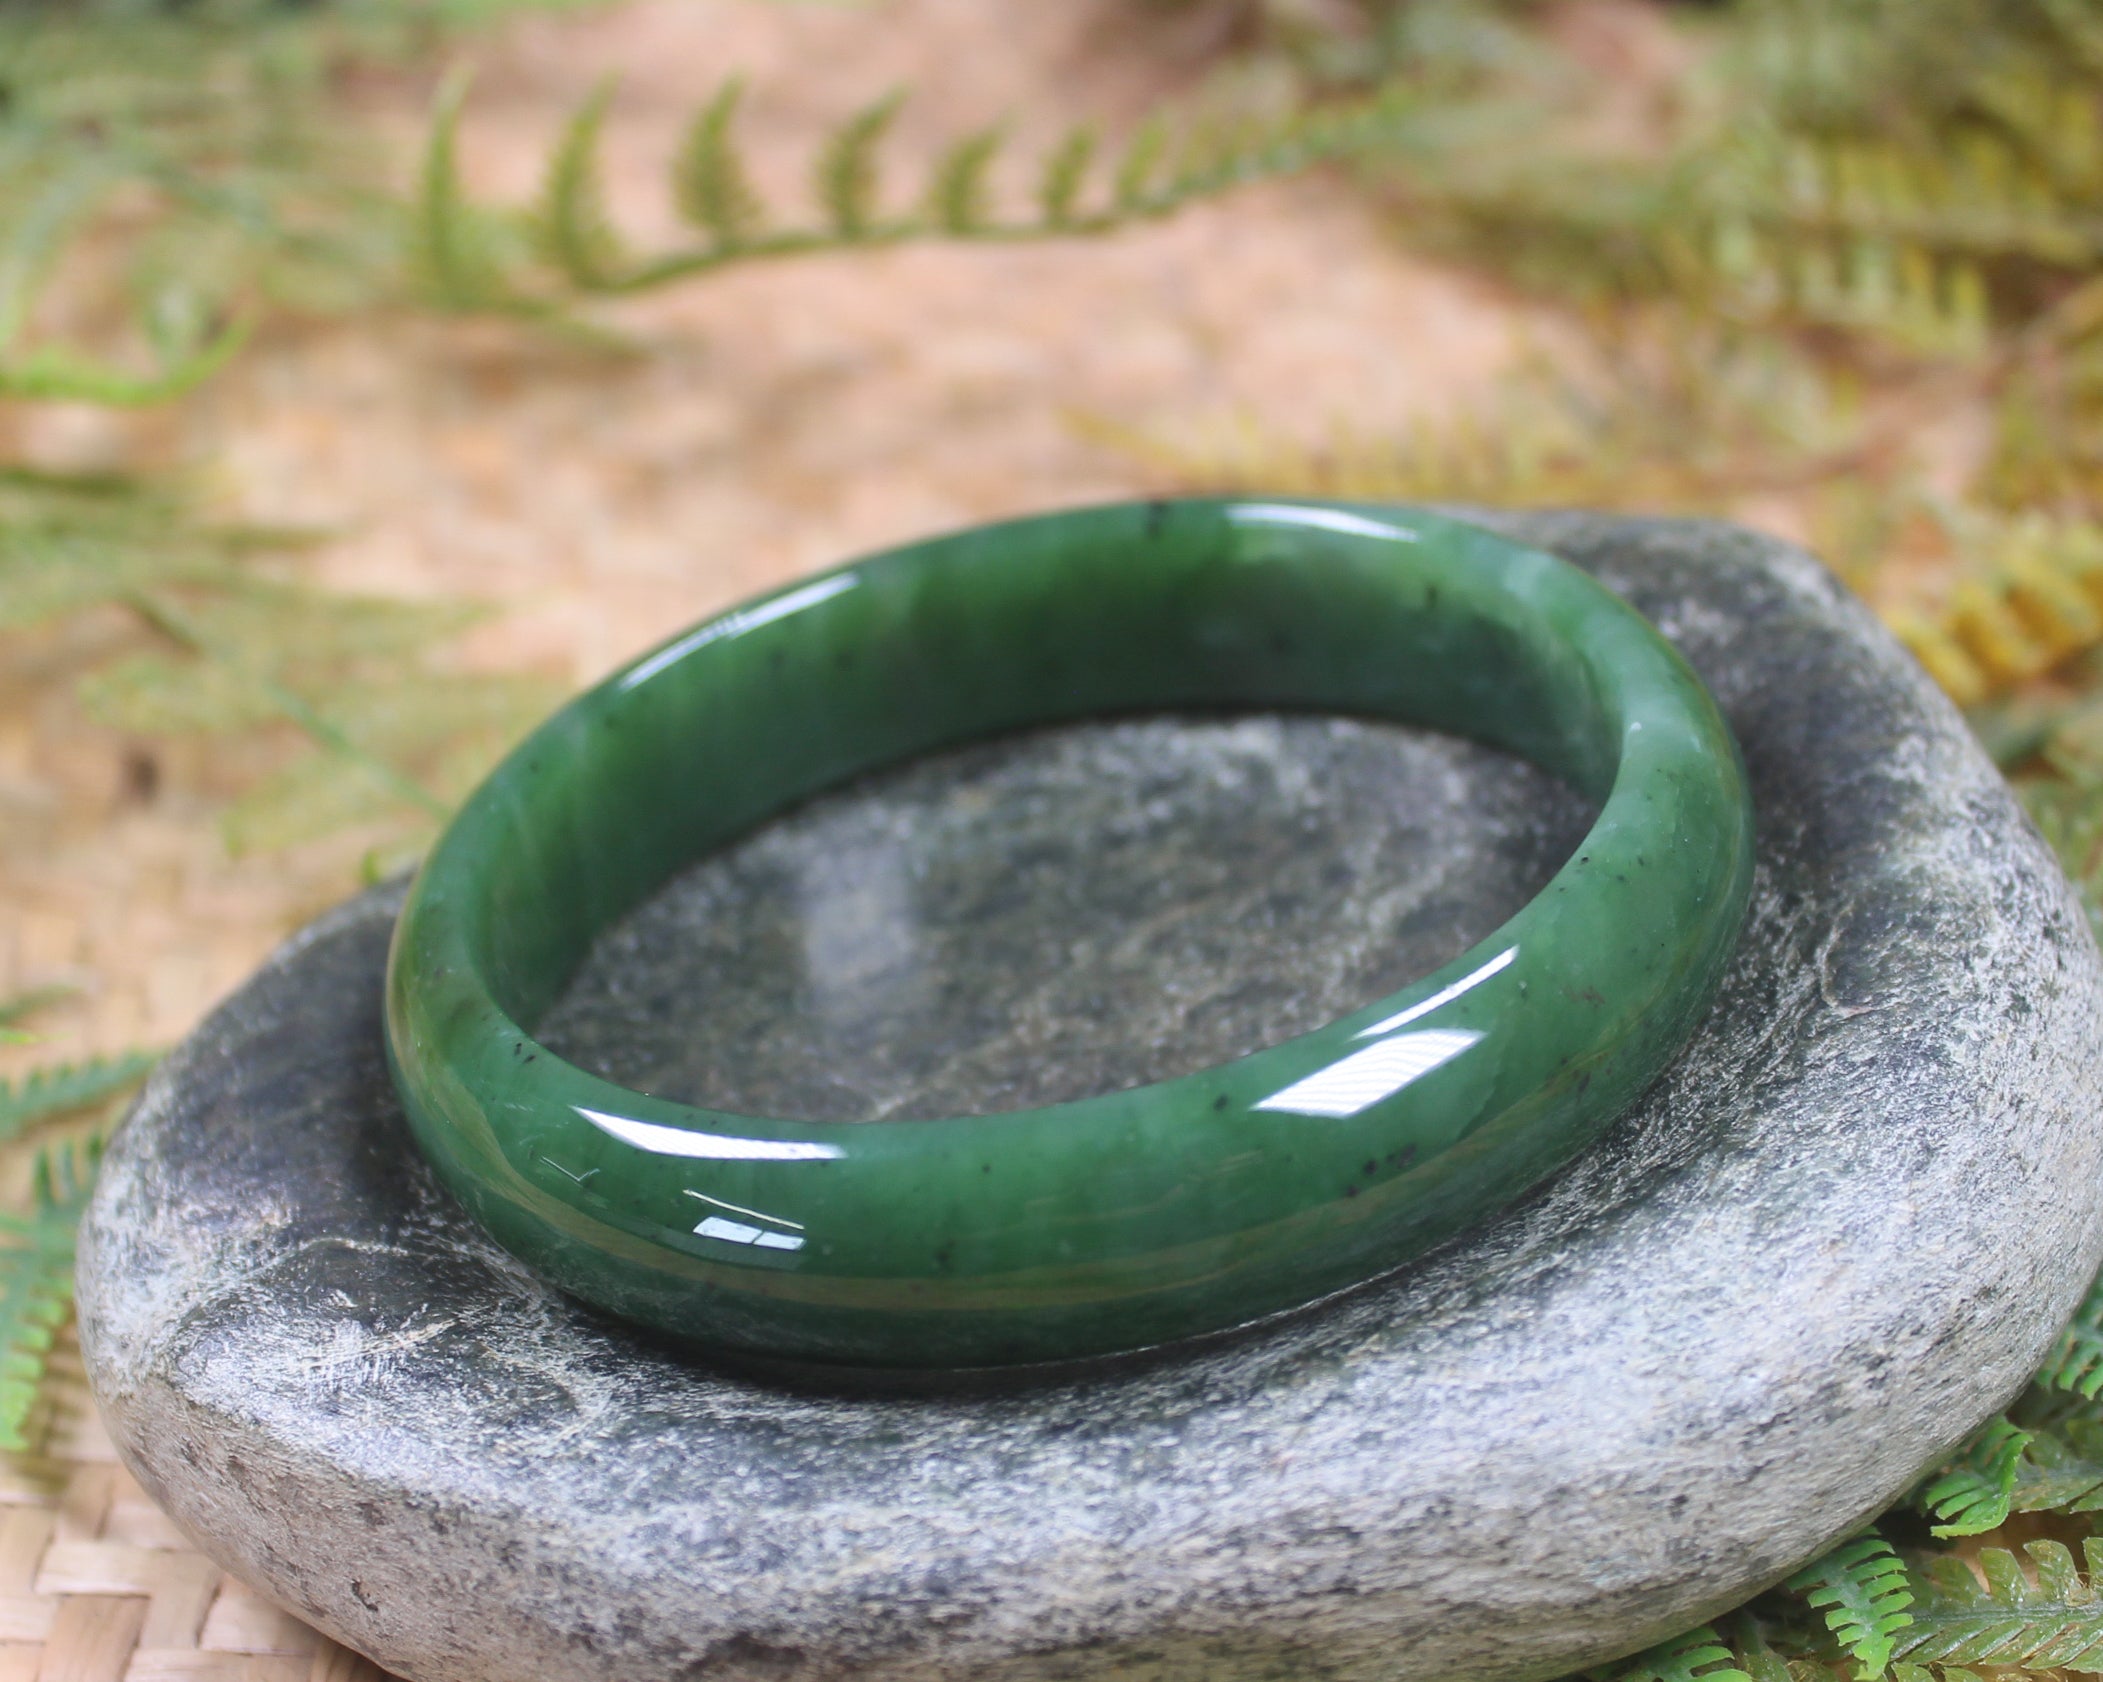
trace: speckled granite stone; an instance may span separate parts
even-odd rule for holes
[[[1769,1583],[1871,1514],[2021,1385],[2103,1254],[2103,970],[2068,890],[1951,709],[1829,577],[1791,550],[1719,526],[1540,516],[1496,522],[1593,570],[1659,621],[1714,687],[1744,746],[1761,814],[1762,865],[1746,939],[1717,1009],[1680,1062],[1599,1146],[1512,1213],[1413,1268],[1297,1317],[1203,1350],[995,1393],[861,1397],[798,1391],[639,1340],[539,1286],[467,1223],[413,1156],[379,1054],[378,986],[393,893],[365,895],[298,938],[161,1068],[113,1147],[83,1236],[80,1324],[91,1377],[125,1462],[211,1553],[306,1617],[420,1682],[880,1679],[1413,1682],[1546,1677],[1641,1645]],[[779,1091],[813,1114],[909,1113],[967,1091],[1039,1099],[1065,1080],[1134,1079],[1215,1055],[1385,981],[1360,910],[1421,968],[1456,948],[1551,868],[1575,818],[1566,796],[1486,756],[1384,730],[1304,721],[1118,726],[982,750],[820,806],[679,883],[602,948],[554,1027],[576,1053],[683,1097]],[[621,1029],[620,992],[658,998],[663,968],[635,958],[668,935],[708,985],[664,1033]],[[1159,848],[1212,872],[1188,903],[1153,899],[1144,863]],[[1120,959],[1100,1001],[1064,972],[1073,942]],[[1063,831],[1056,791],[1124,763],[1125,791],[1091,796]],[[827,830],[877,843],[836,875],[807,868]],[[1082,902],[1057,852],[1079,833],[1104,866]],[[768,1006],[709,1024],[728,987],[750,982]]]

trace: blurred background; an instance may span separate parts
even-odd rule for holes
[[[824,563],[966,522],[1131,494],[1227,489],[1723,515],[1811,545],[1904,636],[2002,760],[2085,891],[2103,877],[2103,3],[2061,0],[1070,0],[1054,7],[961,0],[0,0],[0,1038],[0,1193],[14,1209],[0,1285],[0,1437],[80,1453],[90,1426],[36,1388],[64,1307],[72,1212],[92,1172],[92,1139],[149,1064],[304,918],[405,863],[510,739],[564,695],[701,615]]]

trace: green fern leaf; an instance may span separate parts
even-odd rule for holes
[[[1064,229],[1075,224],[1081,193],[1098,146],[1097,136],[1091,128],[1083,126],[1074,128],[1048,155],[1044,164],[1038,192],[1039,211],[1043,224],[1050,229]]]
[[[229,667],[212,661],[147,653],[120,659],[86,676],[76,691],[83,710],[96,721],[133,735],[227,734],[259,728],[277,718],[279,712],[254,684]]]
[[[817,193],[835,233],[845,240],[864,238],[872,232],[879,214],[878,197],[880,180],[877,157],[882,142],[903,106],[903,94],[896,91],[854,115],[833,135],[821,153],[817,168]]]
[[[1599,1682],[1754,1682],[1713,1628],[1705,1625],[1656,1646],[1620,1664],[1587,1673]]]
[[[436,788],[452,799],[461,795],[556,701],[555,686],[534,677],[397,672],[387,681],[347,685],[330,696],[330,722],[361,751],[358,758],[327,752],[310,753],[250,787],[222,815],[222,835],[235,856],[274,851],[386,819],[393,829],[412,813],[419,835],[446,813],[450,799],[433,796],[413,804],[402,800],[396,780],[413,770],[419,789]]]
[[[73,995],[78,990],[64,986],[52,986],[28,990],[0,1001],[0,1044],[25,1045],[37,1043],[39,1036],[18,1027],[18,1023]]]
[[[355,662],[400,656],[437,644],[485,618],[489,610],[482,604],[445,600],[425,601],[324,591],[250,576],[235,576],[193,608],[192,621],[215,645],[239,655],[259,670],[299,673],[325,667],[333,671]]]
[[[11,1027],[76,995],[79,989],[62,984],[29,989],[0,1001],[0,1027]]]
[[[8,222],[0,248],[0,351],[12,345],[26,326],[39,288],[75,227],[113,183],[109,169],[91,158],[53,170]]]
[[[226,327],[194,351],[155,373],[140,375],[86,359],[57,347],[45,347],[0,366],[0,398],[30,401],[77,401],[113,407],[142,407],[167,402],[186,393],[221,370],[248,340],[251,325],[244,319]]]
[[[1225,126],[1218,125],[1185,135],[1167,181],[1155,197],[1166,205],[1217,192],[1263,171],[1265,161],[1284,145],[1281,136],[1299,133],[1299,123],[1288,122],[1278,136],[1247,122]],[[1147,198],[1142,184],[1134,203]]]
[[[77,1111],[119,1095],[137,1083],[158,1061],[158,1053],[131,1051],[109,1057],[96,1057],[80,1063],[33,1071],[18,1083],[0,1079],[0,1140],[11,1139],[44,1121]]]
[[[2103,1565],[2103,1543],[2091,1537],[2084,1545],[2089,1575],[2084,1579],[2064,1545],[2053,1541],[2035,1541],[2025,1547],[2036,1574],[2034,1583],[2011,1551],[1995,1548],[1982,1549],[1977,1564],[1986,1581],[1983,1588],[1961,1559],[1945,1556],[1928,1561],[1910,1627],[1897,1635],[1893,1655],[1916,1664],[2018,1666],[2031,1670],[2103,1671],[2103,1596],[2095,1588],[2094,1575]]]
[[[1824,1622],[1855,1666],[1862,1682],[1882,1676],[1893,1655],[1895,1635],[1913,1621],[1908,1611],[1914,1599],[1902,1564],[1887,1542],[1873,1531],[1841,1545],[1790,1578],[1787,1586],[1803,1594],[1813,1608],[1824,1613]]]
[[[2103,1389],[2103,1276],[2090,1287],[2035,1382],[2047,1388],[2072,1393],[2093,1401]]]
[[[988,218],[988,171],[1004,140],[1004,131],[996,126],[959,140],[944,155],[936,169],[928,193],[928,211],[936,226],[948,233],[965,237],[984,228]]]
[[[734,125],[744,92],[743,78],[731,78],[693,120],[674,166],[674,193],[679,210],[688,222],[712,234],[720,250],[735,250],[757,235],[763,223],[763,208],[734,137]]]
[[[283,850],[367,823],[394,804],[392,791],[384,778],[366,764],[344,762],[325,754],[311,754],[261,780],[235,800],[220,817],[221,836],[229,853],[237,858]]]
[[[21,1453],[32,1447],[24,1433],[35,1404],[50,1349],[71,1308],[76,1226],[87,1202],[100,1152],[100,1140],[90,1140],[83,1146],[39,1153],[33,1175],[33,1210],[29,1216],[0,1215],[0,1449]]]
[[[2004,1418],[1997,1418],[1941,1473],[1930,1480],[1918,1494],[1916,1504],[1942,1521],[1933,1527],[1933,1535],[1946,1538],[1977,1535],[1998,1528],[2009,1516],[2025,1449],[2032,1443],[2032,1433],[2019,1429]]]
[[[198,526],[170,501],[113,490],[107,497],[68,488],[23,487],[26,497],[0,496],[0,629],[22,629],[91,608],[123,603],[133,590],[156,583],[214,584],[232,576],[231,560],[248,542],[243,532],[218,533]]]
[[[411,261],[413,274],[426,296],[441,308],[462,311],[515,309],[517,301],[481,211],[473,204],[459,173],[458,132],[472,77],[463,71],[449,75],[439,89],[419,175],[419,189],[413,212]]]
[[[626,262],[622,244],[612,228],[606,207],[598,143],[616,84],[609,78],[600,84],[571,118],[549,164],[535,231],[542,254],[580,291],[603,291],[617,286]]]
[[[2013,1509],[2020,1512],[2062,1512],[2077,1514],[2103,1510],[2103,1421],[2078,1417],[2034,1433],[2024,1455],[2013,1494]]]
[[[1155,117],[1144,123],[1128,144],[1114,176],[1112,202],[1121,214],[1135,214],[1148,206],[1150,189],[1167,150],[1169,136],[1166,123]]]

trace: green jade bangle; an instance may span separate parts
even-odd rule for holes
[[[389,961],[385,1028],[393,1075],[418,1140],[446,1183],[502,1245],[565,1289],[606,1310],[727,1352],[863,1368],[969,1368],[1078,1359],[1209,1334],[1307,1303],[1392,1269],[1511,1202],[1576,1153],[1661,1072],[1709,1003],[1736,941],[1752,880],[1752,814],[1740,756],[1713,702],[1676,650],[1619,598],[1559,560],[1422,511],[1377,506],[1213,500],[1104,507],[969,531],[862,560],[709,620],[603,682],[540,727],[470,798],[428,856],[400,916]],[[1494,934],[1421,982],[1315,1031],[1191,1075],[1032,1111],[850,1124],[766,1119],[689,1107],[610,1084],[538,1047],[530,1034],[599,933],[683,865],[854,774],[1000,732],[1106,715],[1195,708],[1312,709],[1408,722],[1473,737],[1554,771],[1601,806],[1588,838],[1540,894]]]

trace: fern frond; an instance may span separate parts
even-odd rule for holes
[[[2073,1419],[2034,1433],[2019,1470],[2012,1501],[2014,1511],[2080,1514],[2103,1510],[2103,1423],[2092,1419]]]
[[[220,826],[229,851],[238,856],[283,849],[368,823],[391,808],[415,820],[422,835],[558,697],[553,686],[538,678],[396,674],[391,682],[341,688],[331,698],[331,720],[362,749],[357,761],[330,754],[307,755],[258,782],[228,807]],[[409,807],[391,787],[381,767],[413,769],[418,787],[432,791],[430,807]]]
[[[0,1000],[0,1028],[12,1028],[23,1021],[75,996],[79,989],[62,984],[30,989]]]
[[[236,355],[250,337],[251,323],[244,318],[221,329],[202,344],[151,374],[134,374],[57,347],[44,347],[0,365],[0,399],[27,401],[75,401],[114,407],[146,407],[174,400],[213,376]]]
[[[1619,1664],[1587,1673],[1598,1682],[1754,1682],[1713,1628],[1705,1625],[1653,1647]]]
[[[464,70],[449,74],[438,90],[418,178],[418,191],[412,210],[410,259],[412,280],[433,304],[452,311],[517,312],[521,302],[512,290],[492,232],[464,186],[458,159],[458,135],[473,76]]]
[[[1894,1638],[1912,1622],[1913,1595],[1903,1565],[1888,1543],[1873,1531],[1841,1545],[1788,1579],[1788,1587],[1802,1594],[1810,1606],[1823,1613],[1826,1626],[1854,1664],[1860,1682],[1871,1682],[1882,1674],[1894,1654]]]
[[[38,1036],[16,1026],[22,1021],[73,995],[78,990],[65,986],[49,986],[28,990],[0,1001],[0,1044],[25,1045],[36,1043]]]
[[[308,737],[314,745],[383,790],[390,799],[433,818],[446,816],[447,805],[392,763],[367,749],[321,708],[297,690],[249,660],[237,646],[219,637],[167,592],[135,591],[128,598],[129,604],[153,626],[248,685],[286,721]]]
[[[989,215],[987,174],[1004,141],[1004,130],[996,126],[959,140],[940,159],[928,189],[928,215],[944,233],[963,236],[980,231],[987,225]]]
[[[580,290],[603,290],[617,285],[627,265],[622,242],[613,230],[606,207],[599,153],[600,135],[615,88],[612,77],[602,81],[573,116],[550,159],[535,231],[541,250],[572,284]]]
[[[24,1432],[34,1408],[49,1351],[71,1308],[76,1226],[87,1202],[100,1152],[99,1140],[77,1148],[71,1146],[39,1153],[34,1171],[32,1212],[28,1216],[0,1215],[0,1449],[18,1453],[31,1447]]]
[[[1812,360],[1676,318],[1637,321],[1607,348],[1612,367],[1588,370],[1542,356],[1519,362],[1487,401],[1436,421],[1420,420],[1372,438],[1339,423],[1318,443],[1288,437],[1250,416],[1233,416],[1178,436],[1141,432],[1117,422],[1079,416],[1078,429],[1178,487],[1351,499],[1480,501],[1515,506],[1587,506],[1713,512],[1760,479],[1822,481],[1853,449],[1860,427],[1842,382]]]
[[[2093,933],[2103,942],[2103,788],[2058,777],[2021,779],[2016,786],[2023,803],[2079,893]],[[2070,1328],[2071,1346],[2063,1342],[2066,1382],[2056,1382],[2053,1365],[2039,1383],[2092,1396],[2098,1381],[2093,1363],[2098,1359],[2092,1322],[2077,1330]]]
[[[237,587],[241,561],[252,552],[294,547],[302,536],[259,528],[215,527],[199,520],[179,500],[140,494],[129,488],[104,494],[73,487],[16,498],[0,483],[0,629],[21,629],[96,607],[123,605],[135,590],[164,585],[211,589]]]
[[[1675,136],[1636,155],[1588,143],[1496,145],[1503,136],[1539,133],[1499,103],[1524,99],[1523,79],[1492,76],[1493,87],[1416,125],[1393,173],[1421,231],[1486,257],[1515,279],[1605,301],[1667,294],[1741,322],[1832,331],[1942,360],[1975,360],[2009,323],[2030,319],[2103,262],[2103,173],[2095,71],[2049,19],[2051,5],[1996,6],[1989,0],[1848,0],[1828,6],[1757,0],[1734,9],[1700,100],[1687,102]]]
[[[113,183],[110,171],[92,158],[56,169],[9,221],[0,244],[0,354],[12,347],[28,323],[38,290],[75,227]]]
[[[1157,116],[1145,122],[1129,142],[1113,176],[1112,205],[1121,213],[1132,214],[1145,205],[1168,144],[1168,130],[1165,121]]]
[[[1932,1527],[1933,1535],[1944,1538],[1979,1535],[1999,1527],[2009,1516],[2025,1451],[2034,1438],[2004,1418],[1996,1418],[1940,1473],[1929,1480],[1918,1493],[1915,1503],[1941,1521]]]
[[[880,145],[903,107],[903,92],[892,92],[849,118],[834,134],[821,151],[815,174],[816,194],[835,235],[848,240],[863,238],[873,229],[879,213],[880,176],[877,158]]]
[[[1081,126],[1073,129],[1047,156],[1044,162],[1038,190],[1039,215],[1045,227],[1057,230],[1072,227],[1076,217],[1076,209],[1099,144],[1098,137],[1090,127]]]
[[[514,262],[503,237],[503,219],[470,203],[455,160],[463,85],[455,79],[442,95],[427,148],[417,217],[419,265],[427,295],[444,307],[565,321],[564,304],[575,297],[636,293],[715,271],[731,263],[773,260],[938,238],[1007,242],[1105,233],[1134,222],[1154,219],[1253,179],[1281,175],[1354,154],[1375,143],[1393,120],[1397,102],[1386,96],[1339,110],[1302,111],[1275,125],[1189,139],[1172,158],[1169,124],[1157,114],[1127,146],[1105,204],[1083,203],[1096,141],[1086,129],[1072,132],[1041,162],[1035,216],[1001,215],[993,201],[990,174],[1002,140],[998,127],[966,136],[943,151],[915,206],[886,210],[881,189],[880,153],[903,105],[896,93],[852,115],[825,140],[813,165],[818,221],[798,228],[767,215],[732,137],[743,84],[728,82],[691,123],[671,169],[673,194],[682,219],[709,236],[703,246],[629,257],[613,243],[599,204],[594,142],[605,113],[602,91],[570,125],[556,149],[533,221],[545,275]]]
[[[33,1071],[18,1082],[0,1079],[0,1140],[11,1139],[42,1122],[104,1102],[134,1086],[157,1062],[159,1053],[132,1051],[109,1057],[94,1057],[80,1063]]]
[[[259,729],[280,717],[276,705],[239,671],[212,660],[150,652],[118,658],[86,676],[75,691],[84,712],[96,721],[133,736],[226,735]]]
[[[488,611],[477,603],[408,601],[346,594],[254,570],[251,559],[313,541],[318,534],[203,523],[175,483],[57,476],[0,470],[0,629],[35,625],[93,609],[122,608],[136,621],[134,633],[76,678],[76,695],[90,717],[138,735],[235,735],[254,740],[240,758],[256,760],[227,828],[251,845],[263,834],[314,836],[321,813],[333,810],[345,826],[381,821],[389,830],[430,824],[556,696],[542,679],[442,673],[431,668],[435,649]],[[342,785],[331,799],[302,795],[307,818],[294,824],[270,815],[278,778]]]
[[[2103,1276],[2098,1276],[2085,1295],[2034,1382],[2046,1388],[2071,1393],[2093,1401],[2103,1390]]]
[[[2103,1673],[2103,1596],[2095,1587],[2094,1574],[2103,1563],[2103,1543],[2091,1537],[2083,1546],[2090,1575],[2083,1577],[2065,1545],[2044,1539],[2026,1545],[2035,1581],[2012,1552],[2001,1548],[1981,1549],[1977,1562],[1984,1586],[1962,1559],[1950,1555],[1932,1559],[1914,1580],[1918,1591],[1910,1626],[1897,1633],[1891,1653],[1914,1664],[2016,1666],[2032,1671],[2061,1670]]]
[[[694,118],[674,165],[674,189],[676,204],[687,222],[710,233],[720,251],[734,251],[755,236],[764,224],[763,208],[735,140],[734,123],[745,91],[742,77],[732,77]]]

